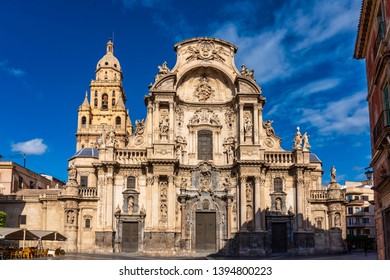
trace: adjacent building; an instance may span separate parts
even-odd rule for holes
[[[390,259],[390,155],[389,151],[390,143],[390,110],[389,87],[390,74],[389,57],[390,51],[389,38],[390,34],[389,30],[390,22],[390,0],[363,0],[360,17],[357,37],[354,54],[354,57],[358,59],[365,59],[368,90],[367,98],[369,109],[372,158],[370,165],[373,169],[374,175],[374,181],[376,221],[378,256],[379,259]]]
[[[376,238],[375,213],[374,208],[374,192],[371,188],[372,186],[369,180],[361,182],[356,182],[346,181],[343,189],[342,190],[345,196],[347,202],[345,206],[346,208],[346,218],[347,240],[351,242],[357,248],[364,249],[364,246],[370,245],[375,250]]]
[[[56,230],[68,237],[64,246],[66,250],[89,252],[129,252],[140,251],[155,254],[171,255],[204,252],[241,255],[263,255],[285,252],[296,254],[310,254],[322,252],[340,252],[344,251],[345,225],[344,196],[336,179],[336,169],[332,168],[330,185],[322,186],[322,161],[311,151],[308,135],[296,128],[295,138],[290,140],[292,151],[284,150],[270,120],[263,120],[263,111],[266,101],[252,71],[243,65],[237,70],[234,60],[237,47],[230,43],[219,39],[203,37],[180,41],[173,47],[177,54],[176,64],[171,70],[165,62],[160,66],[148,93],[145,97],[146,117],[132,124],[126,106],[127,97],[122,85],[123,74],[119,61],[114,55],[114,44],[110,39],[106,46],[106,52],[97,64],[95,79],[91,81],[90,90],[79,108],[76,138],[76,152],[69,160],[68,181],[65,189],[57,193],[47,194],[33,201],[19,201],[36,214],[33,227]],[[133,93],[132,98],[142,98]]]

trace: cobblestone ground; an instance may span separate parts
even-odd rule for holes
[[[276,255],[268,257],[253,258],[239,257],[230,257],[220,256],[204,255],[200,254],[188,256],[174,257],[158,257],[145,255],[137,253],[127,253],[105,254],[97,254],[75,253],[67,253],[62,256],[50,257],[47,259],[56,260],[145,260],[168,259],[174,260],[178,259],[183,260],[214,260],[212,259],[221,260],[234,260],[245,259],[254,260],[258,259],[267,260],[377,260],[377,252],[368,252],[366,256],[364,252],[356,251],[349,254],[318,255],[310,256],[298,256],[280,255]]]

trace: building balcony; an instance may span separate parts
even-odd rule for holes
[[[372,131],[373,137],[374,146],[375,146],[377,150],[381,143],[386,137],[386,136],[390,135],[390,109],[385,109],[387,110],[383,110],[379,118]]]
[[[361,223],[354,223],[352,224],[347,224],[347,228],[363,228],[367,226],[367,224]]]
[[[349,200],[347,206],[359,206],[364,205],[364,200]]]

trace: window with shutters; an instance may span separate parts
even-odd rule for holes
[[[213,147],[212,132],[208,130],[202,130],[198,131],[198,160],[212,160],[213,158]]]

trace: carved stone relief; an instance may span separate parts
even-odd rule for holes
[[[225,60],[222,55],[226,55],[227,53],[222,46],[215,46],[214,42],[206,40],[199,40],[196,45],[189,46],[185,51],[184,53],[188,53],[190,55],[186,57],[186,61],[190,61],[198,59],[203,60],[212,60],[225,61]]]
[[[203,75],[197,82],[194,94],[198,99],[200,102],[204,102],[208,100],[213,97],[214,93],[214,91],[211,86],[210,83],[210,81],[207,76]]]

